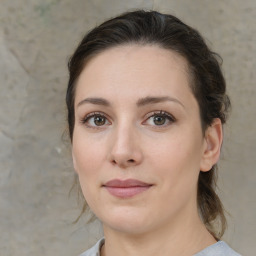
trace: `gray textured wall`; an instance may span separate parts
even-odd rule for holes
[[[154,0],[131,0],[127,1],[109,0],[12,0],[0,0],[0,231],[0,255],[10,256],[17,255],[23,256],[28,255],[77,255],[96,241],[101,236],[100,225],[96,223],[85,225],[86,218],[82,218],[77,224],[71,224],[79,213],[75,194],[67,195],[74,179],[69,153],[61,139],[62,132],[65,128],[65,108],[64,101],[67,78],[66,62],[85,31],[107,18],[129,9],[139,8],[154,9],[175,14],[186,22],[199,29],[215,50],[221,54],[224,60],[224,69],[227,80],[228,90],[233,102],[232,116],[225,132],[226,138],[220,170],[220,193],[227,209],[232,215],[229,219],[229,229],[224,239],[244,255],[255,255],[256,225],[255,217],[256,173],[254,164],[256,156],[256,85],[256,59],[255,55],[256,47],[256,0],[223,0],[219,1],[205,0]]]

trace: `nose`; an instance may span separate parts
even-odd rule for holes
[[[124,169],[129,167],[133,167],[140,164],[142,162],[143,156],[141,149],[141,146],[139,142],[139,134],[136,133],[135,129],[127,127],[125,128],[120,127],[113,131],[113,136],[111,136],[111,147],[109,153],[109,159],[112,164]]]

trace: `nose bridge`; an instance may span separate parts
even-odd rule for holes
[[[135,124],[127,117],[122,117],[113,129],[111,139],[110,159],[112,163],[116,164],[122,167],[126,167],[139,164],[142,159],[142,154],[138,139],[139,137],[138,131]]]

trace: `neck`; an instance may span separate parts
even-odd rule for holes
[[[156,230],[139,234],[129,234],[112,229],[104,225],[105,244],[102,248],[101,252],[101,256],[109,256],[113,255],[128,256],[138,256],[145,255],[149,256],[158,255],[160,251],[162,256],[170,256],[168,255],[179,256],[192,255],[217,242],[207,230],[197,214],[194,217],[190,215],[185,218],[180,218],[180,220],[176,220],[168,225],[164,225]]]

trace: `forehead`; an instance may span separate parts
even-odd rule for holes
[[[84,97],[94,93],[101,93],[106,94],[112,91],[113,93],[117,94],[121,91],[128,96],[134,97],[136,93],[150,91],[154,94],[159,93],[167,94],[171,87],[173,91],[185,89],[190,91],[190,85],[188,67],[186,59],[175,52],[170,50],[164,49],[157,45],[142,45],[130,44],[114,47],[106,50],[91,58],[86,64],[77,82],[77,96]]]

